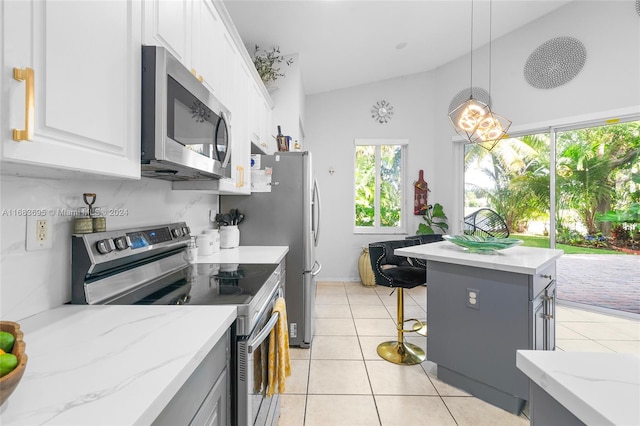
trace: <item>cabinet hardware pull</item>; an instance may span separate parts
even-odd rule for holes
[[[23,69],[15,68],[13,69],[14,79],[18,81],[26,81],[25,90],[25,126],[24,130],[17,129],[13,129],[13,139],[16,141],[31,140],[33,136],[33,128],[35,111],[34,102],[34,70],[28,67]]]
[[[549,275],[545,274],[541,274],[541,277],[544,278],[551,279],[552,277],[552,275],[548,274]]]
[[[197,75],[197,73],[195,69],[193,67],[190,71],[192,75],[196,77],[198,81],[202,83],[203,82],[203,78],[202,75]]]
[[[542,316],[544,320],[553,319],[554,317],[554,315],[552,314],[543,314]]]
[[[554,297],[553,296],[549,296],[545,295],[546,296],[542,296],[542,299],[545,301],[549,301],[554,299]]]
[[[238,185],[236,185],[240,188],[243,188],[244,186],[244,167],[242,166],[237,166],[237,170],[239,174],[238,177]]]

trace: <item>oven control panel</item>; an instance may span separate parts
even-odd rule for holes
[[[127,233],[126,237],[129,241],[129,246],[134,249],[145,247],[164,242],[171,241],[173,237],[171,236],[179,237],[183,235],[182,230],[179,228],[170,229],[169,227],[161,227],[159,228]]]
[[[74,248],[82,247],[89,255],[95,259],[95,263],[103,261],[126,257],[142,251],[158,248],[186,245],[190,240],[190,228],[183,222],[172,224],[141,228],[136,228],[87,234],[73,235],[74,240],[81,239],[83,243],[79,245],[74,244]]]

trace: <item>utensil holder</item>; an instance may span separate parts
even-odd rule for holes
[[[237,225],[228,225],[220,228],[220,247],[223,249],[233,248],[238,247],[239,243],[240,234]]]

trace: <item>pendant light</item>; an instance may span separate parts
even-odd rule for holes
[[[470,87],[470,98],[464,102],[449,113],[449,119],[456,132],[471,142],[479,144],[490,151],[506,133],[512,122],[492,111],[489,105],[473,97],[473,35],[474,9],[472,0],[471,3],[471,47],[470,56],[471,60],[470,75],[471,82]],[[489,100],[491,91],[491,33],[492,1],[490,0],[489,41]]]

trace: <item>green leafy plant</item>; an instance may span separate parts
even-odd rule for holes
[[[428,205],[427,210],[423,218],[426,223],[420,223],[418,229],[416,233],[418,235],[435,234],[436,232],[434,228],[439,228],[444,234],[448,230],[447,217],[444,212],[441,204],[437,203],[433,205]]]
[[[258,73],[265,84],[276,80],[280,77],[284,77],[285,74],[280,70],[280,64],[284,63],[288,66],[292,64],[293,60],[292,58],[286,59],[284,56],[280,55],[280,51],[278,46],[273,47],[271,50],[263,50],[256,43],[254,53],[254,57],[253,61]]]
[[[631,234],[629,230],[623,225],[621,224],[617,224],[612,228],[611,233],[611,237],[616,241],[625,242],[631,239]]]

